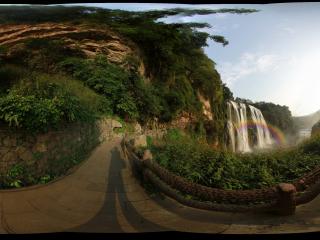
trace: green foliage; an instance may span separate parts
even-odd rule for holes
[[[166,135],[164,137],[165,140],[170,141],[177,141],[181,140],[184,136],[185,135],[182,130],[175,128],[170,128],[172,129],[168,129]]]
[[[99,56],[93,60],[85,60],[77,58],[69,58],[63,61],[59,65],[60,69],[66,73],[72,75],[73,77],[82,81],[89,87],[98,93],[103,95],[109,101],[113,113],[117,114],[123,118],[131,120],[137,119],[142,122],[146,122],[150,118],[157,117],[164,121],[169,121],[175,116],[183,104],[183,97],[176,92],[176,89],[168,89],[160,85],[156,85],[146,84],[144,80],[133,71],[127,72],[114,64],[110,64],[107,59],[101,56]]]
[[[12,65],[4,65],[0,67],[0,95],[7,93],[8,89],[9,89],[23,77],[27,75],[27,71],[19,67]]]
[[[311,154],[315,154],[320,155],[320,136],[319,134],[315,134],[312,138],[305,140],[302,146],[301,147],[304,153]]]
[[[225,46],[229,44],[229,42],[222,36],[218,35],[214,35],[209,37],[215,42],[222,43],[223,46]]]
[[[233,100],[234,99],[233,94],[230,89],[225,85],[227,84],[223,84],[223,96],[225,97],[223,97],[226,101],[231,100]]]
[[[53,84],[58,86],[66,91],[70,94],[76,96],[79,100],[80,104],[85,108],[91,111],[92,114],[107,114],[112,112],[111,108],[110,103],[107,99],[85,86],[83,82],[73,79],[67,76],[55,74],[36,74],[34,81],[35,81],[39,84]],[[27,78],[24,82],[28,82]]]
[[[7,95],[3,96],[0,100],[0,120],[9,124],[9,126],[21,127],[33,132],[46,131],[50,128],[57,128],[60,124],[79,121],[89,121],[93,119],[89,110],[84,108],[77,97],[73,95],[57,84],[45,82],[35,81],[19,87],[20,88],[11,89]]]
[[[151,147],[153,142],[153,140],[151,136],[147,136],[146,139],[148,148],[149,147]]]
[[[77,58],[68,58],[59,64],[60,69],[70,74],[75,78],[80,80],[84,82],[86,86],[90,87],[92,89],[96,92],[105,96],[114,113],[118,114],[123,117],[127,117],[131,119],[135,119],[138,117],[138,113],[134,98],[131,93],[127,91],[126,82],[129,77],[128,73],[118,66],[109,63],[104,56],[99,56],[92,60],[89,59],[85,60]]]
[[[51,181],[52,180],[52,176],[51,176],[47,174],[43,176],[42,176],[39,181],[40,184],[45,184]]]
[[[5,175],[0,177],[1,180],[0,183],[1,188],[18,188],[37,183],[35,179],[32,175],[32,173],[24,163],[18,163],[11,166],[11,167]]]
[[[271,186],[281,182],[291,182],[320,165],[320,137],[315,137],[295,148],[264,153],[242,154],[236,154],[228,152],[215,150],[205,143],[186,135],[180,135],[174,131],[168,133],[161,144],[152,145],[151,149],[157,162],[172,172],[181,176],[193,182],[201,184],[206,186],[224,189],[248,189],[261,188]]]
[[[22,186],[22,181],[19,179],[21,179],[23,175],[25,170],[23,166],[24,165],[17,164],[10,168],[10,169],[7,174],[7,180],[9,184],[10,187],[13,187],[18,188]]]

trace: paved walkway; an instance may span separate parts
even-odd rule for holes
[[[89,159],[85,162],[73,173],[60,180],[41,187],[15,191],[0,191],[0,233],[21,233],[70,232],[135,232],[168,231],[176,230],[181,231],[220,233],[270,233],[320,231],[320,197],[305,205],[299,206],[294,216],[282,217],[272,215],[247,213],[246,214],[217,212],[199,210],[183,206],[167,197],[150,197],[131,175],[127,162],[123,159],[120,144],[120,138],[111,143],[104,143],[97,147]]]

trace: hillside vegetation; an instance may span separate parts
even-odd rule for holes
[[[143,124],[156,120],[163,123],[168,123],[186,111],[196,117],[195,125],[203,128],[192,128],[205,133],[214,140],[223,143],[226,139],[225,132],[226,108],[225,103],[232,93],[222,82],[219,74],[215,68],[215,63],[202,52],[209,38],[225,46],[229,42],[222,36],[212,36],[199,30],[210,25],[201,23],[166,24],[155,20],[166,16],[180,14],[184,15],[225,13],[244,14],[257,11],[250,9],[189,10],[183,9],[173,9],[161,11],[135,12],[79,7],[41,7],[33,6],[31,7],[0,7],[0,24],[3,24],[0,40],[0,71],[1,89],[0,120],[12,127],[24,128],[34,131],[46,131],[50,128],[56,128],[66,123],[78,121],[88,121],[105,114],[117,115],[128,121],[138,121]],[[208,119],[203,113],[203,106],[199,98],[199,94],[209,101],[213,119]]]

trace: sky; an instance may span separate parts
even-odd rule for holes
[[[160,20],[168,23],[175,22],[208,22],[213,27],[200,30],[216,35],[224,35],[230,44],[225,47],[208,39],[208,46],[204,49],[206,54],[216,63],[216,67],[221,76],[222,80],[231,90],[235,97],[245,98],[254,101],[263,101],[288,106],[294,116],[300,116],[310,114],[320,109],[320,33],[319,29],[320,21],[320,3],[289,3],[260,5],[256,4],[214,4],[192,5],[183,4],[107,3],[79,4],[81,5],[136,11],[181,7],[188,8],[206,8],[210,9],[229,8],[253,8],[261,11],[255,13],[247,14],[212,14],[203,16],[197,15],[191,17],[179,16],[173,16]]]

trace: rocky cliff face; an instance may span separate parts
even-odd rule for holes
[[[41,24],[20,24],[16,25],[12,24],[0,25],[0,46],[4,46],[9,49],[7,55],[14,54],[17,49],[23,47],[25,41],[29,39],[57,39],[65,41],[66,47],[73,49],[79,49],[89,58],[95,57],[98,54],[102,54],[106,55],[111,63],[125,65],[126,57],[130,55],[136,55],[137,53],[134,48],[133,43],[129,43],[127,39],[125,39],[108,29],[97,29],[82,25],[75,26],[74,25],[51,23],[45,23]]]
[[[211,109],[210,101],[200,94],[200,92],[198,92],[198,97],[200,101],[203,105],[203,113],[205,117],[209,120],[213,120],[213,117]]]

